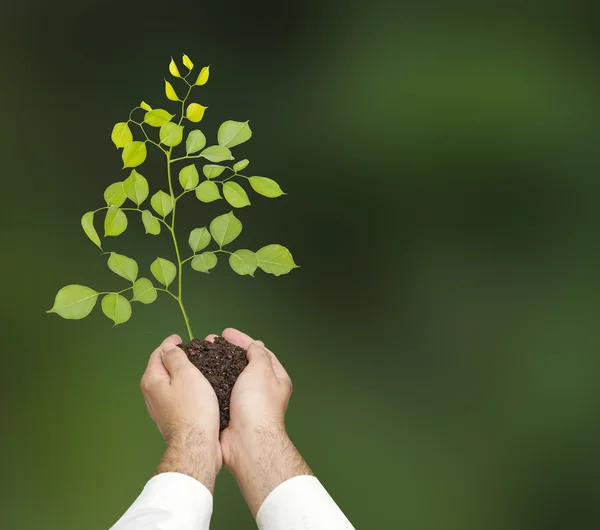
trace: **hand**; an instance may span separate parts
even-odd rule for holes
[[[219,433],[219,408],[216,395],[211,385],[197,368],[188,359],[185,353],[175,345],[182,343],[178,335],[169,336],[152,354],[141,382],[141,388],[149,413],[167,443],[167,449],[157,472],[177,471],[194,477],[212,491],[214,487],[214,481],[222,465],[222,457],[218,439]]]
[[[264,344],[235,329],[228,328],[221,334],[226,340],[247,350],[249,364],[240,375],[233,388],[230,403],[230,424],[221,434],[221,446],[224,463],[236,479],[254,516],[267,496],[277,485],[297,475],[312,475],[311,471],[287,436],[284,419],[292,392],[292,381],[284,368],[272,352],[265,348]],[[210,335],[207,339],[212,340],[215,335]]]

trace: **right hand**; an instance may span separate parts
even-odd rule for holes
[[[265,348],[264,344],[235,329],[227,328],[222,333],[223,338],[246,350],[249,363],[240,375],[233,388],[230,403],[230,424],[221,434],[220,441],[224,464],[235,477],[254,516],[269,493],[281,483],[295,476],[313,474],[286,434],[284,418],[292,392],[292,383],[290,377],[273,353]]]
[[[233,388],[230,403],[230,424],[221,435],[221,443],[226,467],[230,467],[235,457],[235,446],[245,440],[250,441],[257,435],[274,434],[285,434],[284,418],[292,392],[292,382],[288,374],[274,354],[260,341],[256,341],[244,333],[232,328],[226,328],[221,335],[231,343],[246,349],[249,363],[240,375]]]

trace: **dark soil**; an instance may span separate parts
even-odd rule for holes
[[[235,382],[248,363],[245,349],[232,344],[222,337],[218,336],[211,342],[199,339],[194,339],[186,345],[179,345],[187,355],[189,359],[202,373],[213,387],[218,399],[220,410],[220,431],[224,430],[229,423],[230,414],[229,409],[231,392]]]

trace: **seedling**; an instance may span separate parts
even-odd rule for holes
[[[132,314],[132,301],[150,305],[157,299],[158,293],[165,293],[177,301],[191,341],[194,337],[183,299],[183,266],[188,263],[194,271],[209,273],[217,264],[220,255],[226,256],[233,271],[240,275],[253,276],[257,269],[276,276],[288,273],[297,267],[289,250],[278,244],[269,244],[255,252],[247,249],[229,250],[229,246],[242,233],[242,224],[232,210],[213,219],[208,226],[193,229],[187,238],[192,254],[183,258],[182,247],[176,231],[176,215],[180,201],[192,192],[202,204],[223,199],[236,210],[251,205],[246,191],[239,183],[245,180],[255,192],[271,199],[285,195],[278,183],[269,178],[242,174],[250,164],[245,158],[230,165],[226,162],[235,161],[231,149],[249,140],[253,135],[248,122],[226,121],[218,128],[217,144],[208,146],[204,132],[193,127],[202,120],[207,107],[189,100],[193,89],[205,85],[209,78],[209,67],[205,66],[192,76],[194,65],[188,55],[183,55],[183,64],[188,73],[182,76],[174,59],[170,59],[169,72],[188,91],[182,99],[171,82],[165,80],[165,91],[167,99],[180,105],[179,116],[161,108],[154,109],[144,101],[132,110],[127,121],[118,123],[113,128],[111,138],[117,149],[122,149],[123,169],[131,170],[128,177],[109,186],[103,194],[106,205],[83,215],[81,222],[84,233],[101,250],[105,250],[94,224],[96,214],[104,213],[104,238],[119,236],[128,228],[128,216],[140,215],[146,234],[157,236],[165,231],[172,237],[175,261],[159,256],[150,265],[150,272],[160,286],[156,286],[151,279],[139,276],[138,263],[131,257],[108,251],[108,268],[131,285],[119,291],[97,291],[87,286],[76,284],[67,285],[58,291],[53,306],[48,312],[57,314],[66,319],[83,319],[92,312],[100,296],[102,312],[117,325],[127,322]],[[148,146],[159,150],[165,158],[167,188],[156,192],[149,199],[151,210],[146,202],[150,194],[148,181],[137,169],[145,162]],[[176,171],[181,191],[177,189],[173,179]],[[196,163],[202,163],[202,182]],[[175,151],[184,147],[185,154],[176,155]],[[134,139],[134,132],[143,137],[139,140]]]

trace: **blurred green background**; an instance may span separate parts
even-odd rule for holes
[[[111,127],[143,99],[155,107],[178,108],[165,100],[162,86],[170,57],[188,53],[197,65],[211,64],[211,79],[194,99],[209,107],[201,127],[212,139],[224,119],[250,120],[255,136],[233,154],[251,159],[250,173],[276,178],[289,195],[275,201],[252,195],[253,206],[238,213],[245,229],[238,243],[252,249],[275,241],[289,246],[301,268],[284,277],[238,277],[223,262],[212,275],[186,272],[186,299],[196,334],[203,336],[231,325],[265,341],[281,358],[296,384],[288,421],[293,441],[358,529],[586,529],[599,527],[600,425],[599,345],[600,275],[600,104],[598,8],[579,1],[496,3],[390,1],[216,2],[28,1],[3,5],[0,19],[3,185],[2,416],[2,529],[101,530],[111,526],[138,494],[162,455],[163,442],[146,412],[138,385],[149,354],[167,334],[186,331],[173,301],[162,297],[152,306],[135,306],[132,321],[114,329],[97,308],[88,319],[73,323],[45,313],[62,285],[79,282],[101,290],[125,287],[80,230],[80,216],[101,204],[104,187],[127,175],[110,140]],[[218,479],[212,529],[253,528],[253,521],[229,473]],[[131,218],[128,232],[110,242],[110,249],[135,257],[145,273],[156,255],[171,256],[168,237],[144,236],[139,219]],[[189,196],[178,214],[182,234],[228,209],[223,200],[206,207]],[[140,169],[156,190],[165,185],[156,154]]]

